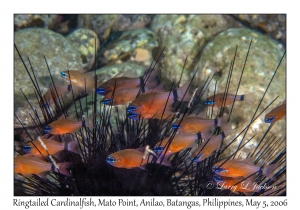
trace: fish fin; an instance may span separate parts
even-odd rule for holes
[[[253,104],[255,101],[255,97],[256,97],[254,92],[253,92],[246,94],[242,95],[241,94],[239,98],[236,99],[238,100],[246,102],[244,103]]]
[[[67,144],[67,150],[74,153],[81,154],[78,143],[76,140],[72,140],[74,141],[71,141],[65,144]]]
[[[132,70],[130,70],[126,71],[125,73],[123,73],[122,77],[136,78],[134,77],[136,77],[136,73]]]
[[[276,168],[280,165],[276,164],[273,164],[265,166],[262,168],[262,174],[267,177],[274,181],[275,179],[274,175],[272,174],[275,169],[276,171]]]
[[[186,83],[182,86],[177,89],[178,101],[182,101],[180,100],[185,101],[190,100],[192,96],[189,92],[188,87],[189,89],[190,82],[188,82]]]
[[[46,171],[36,174],[38,176],[43,179],[45,179],[45,177],[48,172]]]
[[[59,135],[53,135],[48,139],[52,139],[51,140],[59,142]],[[42,139],[44,139],[43,136]]]
[[[209,128],[207,128],[202,131],[201,130],[201,135],[202,139],[207,139],[211,138],[212,135],[211,128],[210,126]]]
[[[160,164],[166,166],[172,167],[172,165],[171,161],[168,160],[169,158],[172,154],[164,154],[164,152],[160,154],[156,161],[157,164]]]
[[[58,165],[59,169],[55,169],[55,171],[62,174],[67,176],[71,176],[71,174],[67,169],[68,167],[69,169],[72,164],[72,162],[64,162],[62,163],[58,163]]]
[[[235,131],[235,129],[231,129],[231,127],[229,123],[227,122],[229,118],[230,115],[225,115],[223,116],[219,118],[218,117],[218,121],[217,126],[221,128],[225,136],[226,137],[234,133]]]
[[[250,164],[253,165],[254,165],[255,158],[253,157],[249,158],[248,158],[244,160],[245,162]],[[253,176],[252,176],[253,178],[255,177]],[[251,181],[252,181],[252,180],[251,179]]]
[[[155,91],[164,91],[163,85],[161,89],[162,90],[156,89],[158,88],[157,87],[159,83],[157,75],[157,71],[155,70],[151,70],[153,71],[149,71],[149,73],[146,73],[143,77],[144,80],[148,79],[147,80],[145,84],[146,87],[149,88],[155,88],[156,90]]]
[[[124,72],[120,72],[118,73],[114,76],[111,78],[116,78],[121,77]]]
[[[59,161],[63,160],[63,158],[62,151],[59,151],[52,155],[52,156],[56,158],[54,159],[57,159]]]
[[[195,114],[195,117],[199,117],[202,118],[207,119],[207,110],[199,112],[196,116]]]
[[[256,192],[242,192],[247,196],[251,196]]]

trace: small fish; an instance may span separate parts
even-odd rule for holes
[[[66,92],[70,90],[69,89],[68,85],[57,85],[56,87],[56,91],[55,91],[54,87],[49,89],[46,92],[43,96],[43,104],[41,100],[41,108],[52,105],[53,101],[55,101],[55,100]]]
[[[28,154],[35,155],[41,155],[41,154],[45,156],[50,155],[52,155],[64,150],[70,151],[75,153],[80,154],[80,153],[77,141],[73,140],[75,141],[67,142],[63,143],[55,141],[56,140],[40,138],[40,142],[39,140],[35,140],[29,143],[23,147],[23,151]],[[47,149],[46,151],[45,148],[40,144],[44,144],[44,145]]]
[[[223,101],[225,97],[226,94],[224,93],[219,93],[215,95],[207,98],[204,103],[209,106],[220,107],[223,105]],[[248,103],[252,103],[254,99],[253,95],[255,94],[253,93],[248,93],[250,94],[240,95],[236,95],[235,101],[244,101]],[[233,104],[235,95],[227,93],[226,101],[224,104],[224,106],[227,106]]]
[[[253,160],[252,158],[248,159],[245,159],[240,158],[236,159],[231,159],[222,164],[222,162],[219,162],[214,165],[212,169],[214,173],[219,174],[217,175],[235,178],[240,177],[247,177],[257,172],[262,171],[262,174],[267,177],[273,180],[274,180],[272,173],[278,166],[278,164],[273,164],[265,166],[262,166],[262,167],[254,165]]]
[[[194,162],[200,162],[209,157],[214,151],[218,149],[221,144],[222,140],[225,138],[225,134],[223,131],[222,133],[216,136],[213,136],[209,139],[201,143],[197,149],[192,153],[192,157]]]
[[[264,118],[265,123],[272,123],[277,121],[283,118],[286,114],[286,100],[284,100],[280,105],[276,107],[267,114],[265,116],[265,120]]]
[[[260,186],[256,185],[258,184],[252,181],[255,180],[251,177],[247,178],[249,179],[242,178],[238,178],[222,177],[215,175],[214,176],[214,180],[216,181],[218,189],[219,188],[224,189],[228,189],[232,191],[233,193],[238,194],[238,192],[241,192],[249,196],[255,193],[256,192],[260,192],[261,190]]]
[[[74,70],[70,70],[69,72],[65,71],[61,72],[61,75],[64,80],[67,84],[68,85],[70,84],[70,80],[71,80],[72,88],[76,90],[82,91],[86,91],[86,93],[89,93],[94,90],[95,86],[95,79],[87,74],[82,73],[82,70],[78,71]]]
[[[184,149],[192,147],[197,140],[202,137],[198,134],[191,134],[181,133],[176,135],[175,134],[174,138],[170,140],[170,137],[168,137],[157,143],[154,148],[154,152],[158,153],[159,154],[164,154],[165,150],[167,149],[166,155],[170,155],[180,151]]]
[[[101,101],[102,104],[112,105],[114,106],[119,105],[123,105],[134,100],[140,90],[140,88],[135,88],[129,89],[117,88],[119,89],[115,89],[115,91],[112,91],[106,94]]]
[[[59,135],[65,134],[68,133],[72,133],[74,132],[81,127],[85,126],[88,127],[92,127],[93,125],[93,115],[90,115],[88,118],[83,121],[79,121],[68,119],[59,119],[51,123],[44,128],[44,132],[48,134]]]
[[[217,127],[221,127],[225,132],[226,133],[228,132],[227,123],[227,122],[229,115],[225,115],[221,117],[214,119],[208,119],[196,116],[197,115],[190,115],[185,117],[181,120],[182,121],[178,120],[172,125],[172,129],[179,129],[177,130],[181,132],[192,133],[196,133],[201,132],[202,137],[206,139],[210,137],[210,130],[213,128]]]
[[[149,158],[143,158],[145,154],[137,149],[124,149],[126,150],[121,150],[111,154],[106,158],[106,162],[111,165],[118,168],[125,168],[129,169],[139,167],[143,169],[144,169],[144,165],[152,161],[153,156],[149,156]],[[166,165],[170,165],[169,161],[165,161],[163,160],[161,164]]]
[[[142,84],[143,84],[145,80],[148,76],[148,74],[145,75],[140,77],[135,78],[127,77],[126,74],[130,73],[129,71],[125,73],[124,73],[122,77],[117,77],[120,75],[119,74],[103,83],[96,89],[97,93],[104,96],[115,89],[126,88],[124,89],[132,88],[136,88]],[[145,86],[148,86],[150,89],[155,87],[156,85],[157,87],[157,82],[156,71],[152,71],[150,74],[149,78],[148,78],[146,83]]]
[[[68,162],[58,163],[58,170],[53,167],[52,163],[47,162],[41,158],[39,157],[27,155],[23,155],[21,156],[16,156],[14,159],[14,173],[19,173],[23,175],[27,176],[31,174],[35,174],[40,176],[43,177],[45,172],[51,171],[52,170],[58,172],[67,176],[71,176],[71,175],[67,169],[68,168],[70,167],[72,163]]]
[[[181,101],[188,101],[191,97],[191,95],[187,93],[185,94],[189,85],[189,82],[179,88],[170,92],[157,91],[153,90],[152,92],[146,92],[140,95],[128,106],[127,111],[129,113],[128,117],[131,119],[139,119],[139,114],[141,118],[156,118],[161,119],[159,118],[165,119],[175,114],[172,110],[172,105],[176,102]]]

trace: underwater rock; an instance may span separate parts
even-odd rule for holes
[[[82,15],[78,15],[78,28],[85,28],[90,29],[96,32],[101,40],[107,39],[111,31],[111,29],[113,25],[119,16],[118,14],[106,14],[102,15],[92,14],[80,14]]]
[[[160,47],[166,47],[163,56],[159,62],[160,66],[165,70],[162,73],[163,77],[166,77],[172,80],[178,81],[179,77],[184,65],[185,59],[188,58],[185,66],[185,70],[183,74],[183,83],[190,78],[189,74],[195,63],[199,58],[199,54],[206,43],[213,36],[222,31],[231,27],[237,27],[241,25],[229,17],[221,15],[156,15],[151,22],[150,29],[152,29],[158,37]]]
[[[250,14],[252,15],[246,14],[234,14],[233,16],[239,19],[239,20],[253,28],[257,29],[263,32],[273,38],[283,43],[284,44],[286,44],[286,15],[284,14]]]
[[[42,27],[48,29],[53,29],[58,21],[59,15],[55,14],[48,14],[50,15],[44,14],[15,14],[14,17],[14,26],[16,30],[23,29],[21,28],[36,27]]]
[[[15,36],[14,41],[24,60],[28,69],[32,73],[28,59],[29,58],[33,68],[36,77],[39,82],[42,94],[46,92],[50,84],[50,77],[44,57],[45,56],[47,60],[51,73],[55,80],[56,84],[60,84],[60,72],[69,69],[79,70],[83,68],[82,60],[79,52],[73,44],[67,39],[61,35],[47,29],[35,28],[31,28],[29,29],[25,29],[15,32]],[[35,109],[39,106],[33,89],[32,83],[18,54],[16,49],[14,49],[14,112],[20,119],[25,126],[31,126],[32,122],[28,114],[33,112],[23,95],[20,89],[20,87]],[[21,127],[21,124],[15,119],[15,127]],[[39,116],[42,119],[42,114],[38,111],[41,110],[37,108]]]
[[[152,50],[158,46],[158,42],[155,35],[151,30],[145,29],[136,29],[138,30],[129,31],[125,32],[116,40],[109,45],[104,51],[101,59],[103,63],[108,63],[105,65],[110,65],[116,63],[121,63],[130,60],[134,61],[141,62],[146,66],[149,66],[152,61]]]
[[[96,48],[97,52],[99,50],[100,42],[100,41],[97,34],[93,31],[88,29],[77,29],[72,33],[66,37],[66,38],[70,40],[75,47],[79,50],[81,54],[82,62],[83,63],[86,70],[90,70],[93,65],[94,65],[95,61],[95,45],[97,45]]]
[[[240,102],[236,102],[234,106],[234,110],[240,110],[232,112],[231,120],[237,124],[238,128],[237,132],[242,130],[247,124],[252,117],[255,109],[267,86],[276,68],[280,61],[285,50],[282,44],[258,32],[247,29],[229,29],[217,35],[211,42],[206,45],[196,67],[200,69],[195,79],[196,84],[202,84],[207,77],[211,77],[215,72],[217,74],[208,87],[206,96],[211,96],[214,94],[216,80],[217,84],[216,94],[224,91],[231,62],[237,45],[238,47],[229,89],[229,93],[234,94],[239,81],[243,66],[249,46],[251,38],[253,39],[248,58],[245,67],[239,90],[238,95],[244,94],[253,93],[253,99],[250,103]],[[275,97],[280,96],[252,125],[252,129],[248,131],[249,135],[253,135],[261,129],[265,130],[270,124],[264,123],[264,115],[276,106],[286,98],[286,66],[284,58],[260,107],[258,112],[262,111],[262,107],[266,107]],[[285,129],[285,119],[277,122],[271,130],[279,135],[284,135]],[[229,112],[229,108],[226,108],[225,112]],[[255,142],[260,137],[256,137]],[[253,143],[253,147],[257,146]]]

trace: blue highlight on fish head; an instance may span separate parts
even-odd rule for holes
[[[217,182],[223,182],[223,180],[221,176],[215,175],[214,174],[213,179]]]
[[[172,125],[172,129],[175,129],[173,130],[178,129],[182,127],[178,124],[174,124]]]
[[[275,118],[274,116],[270,116],[270,117],[264,119],[265,123],[272,123]]]
[[[139,119],[138,118],[138,114],[131,112],[128,114],[128,118],[135,120]]]
[[[216,102],[212,99],[209,99],[205,100],[204,104],[207,105],[214,105],[215,103]]]
[[[27,154],[31,152],[32,148],[31,146],[25,145],[25,147],[24,145],[22,149],[23,151],[24,152]]]
[[[199,154],[193,158],[192,159],[193,162],[201,162],[201,158],[205,155],[203,154]]]
[[[224,170],[222,167],[214,166],[212,168],[212,172],[216,173],[221,172],[225,171]]]
[[[101,102],[102,104],[107,105],[111,104],[113,101],[112,99],[103,99]]]
[[[109,156],[106,158],[106,162],[111,165],[112,165],[116,162],[117,162],[115,158]]]
[[[153,150],[154,152],[158,154],[162,153],[162,152],[164,149],[164,147],[162,146],[155,146]]]
[[[50,133],[52,129],[52,127],[48,125],[49,126],[45,126],[44,131],[46,133]]]
[[[127,107],[127,112],[137,111],[136,110],[136,108],[134,106],[130,105]]]
[[[105,96],[103,95],[105,95],[105,91],[104,88],[100,87],[98,87],[96,91],[97,93],[97,94]]]
[[[68,75],[64,72],[61,72],[62,79],[63,77],[65,79],[67,76]]]

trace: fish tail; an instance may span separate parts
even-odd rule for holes
[[[158,87],[159,82],[157,74],[158,73],[154,70],[144,75],[141,80],[142,80],[141,85],[143,85],[142,83],[146,81],[145,86],[146,87],[148,88],[146,89],[151,89],[156,87],[157,85]]]
[[[72,162],[64,162],[62,163],[58,163],[58,167],[60,168],[56,169],[55,170],[55,171],[62,174],[67,176],[71,176],[70,172],[66,169],[71,167],[70,166],[72,165]]]
[[[262,169],[262,174],[267,177],[273,180],[275,180],[275,178],[273,174],[272,174],[275,169],[276,171],[276,168],[280,165],[276,164],[272,164],[270,165],[264,166]]]
[[[168,158],[173,154],[164,154],[164,152],[160,154],[156,161],[157,164],[159,164],[167,166],[172,167],[172,165],[171,161],[168,160]]]
[[[253,92],[251,93],[246,94],[242,95],[238,95],[237,98],[237,100],[241,101],[245,101],[245,103],[252,104],[250,103],[254,103],[255,99],[255,93]]]
[[[178,101],[187,101],[191,99],[192,97],[193,96],[189,93],[188,89],[189,89],[190,82],[188,82],[174,91],[178,92],[177,93],[178,99]]]
[[[217,125],[217,126],[221,128],[224,133],[225,136],[228,136],[232,134],[233,132],[233,131],[230,126],[228,122],[230,115],[225,115],[217,119],[218,120]]]
[[[89,118],[86,118],[86,119],[82,121],[82,126],[84,127],[85,126],[91,128],[95,127],[94,126],[94,122],[93,124],[94,118],[94,114],[91,115],[87,117]]]
[[[74,153],[80,154],[79,145],[78,147],[78,142],[75,140],[74,139],[73,141],[66,143],[66,148],[67,146],[66,150],[67,150]]]

